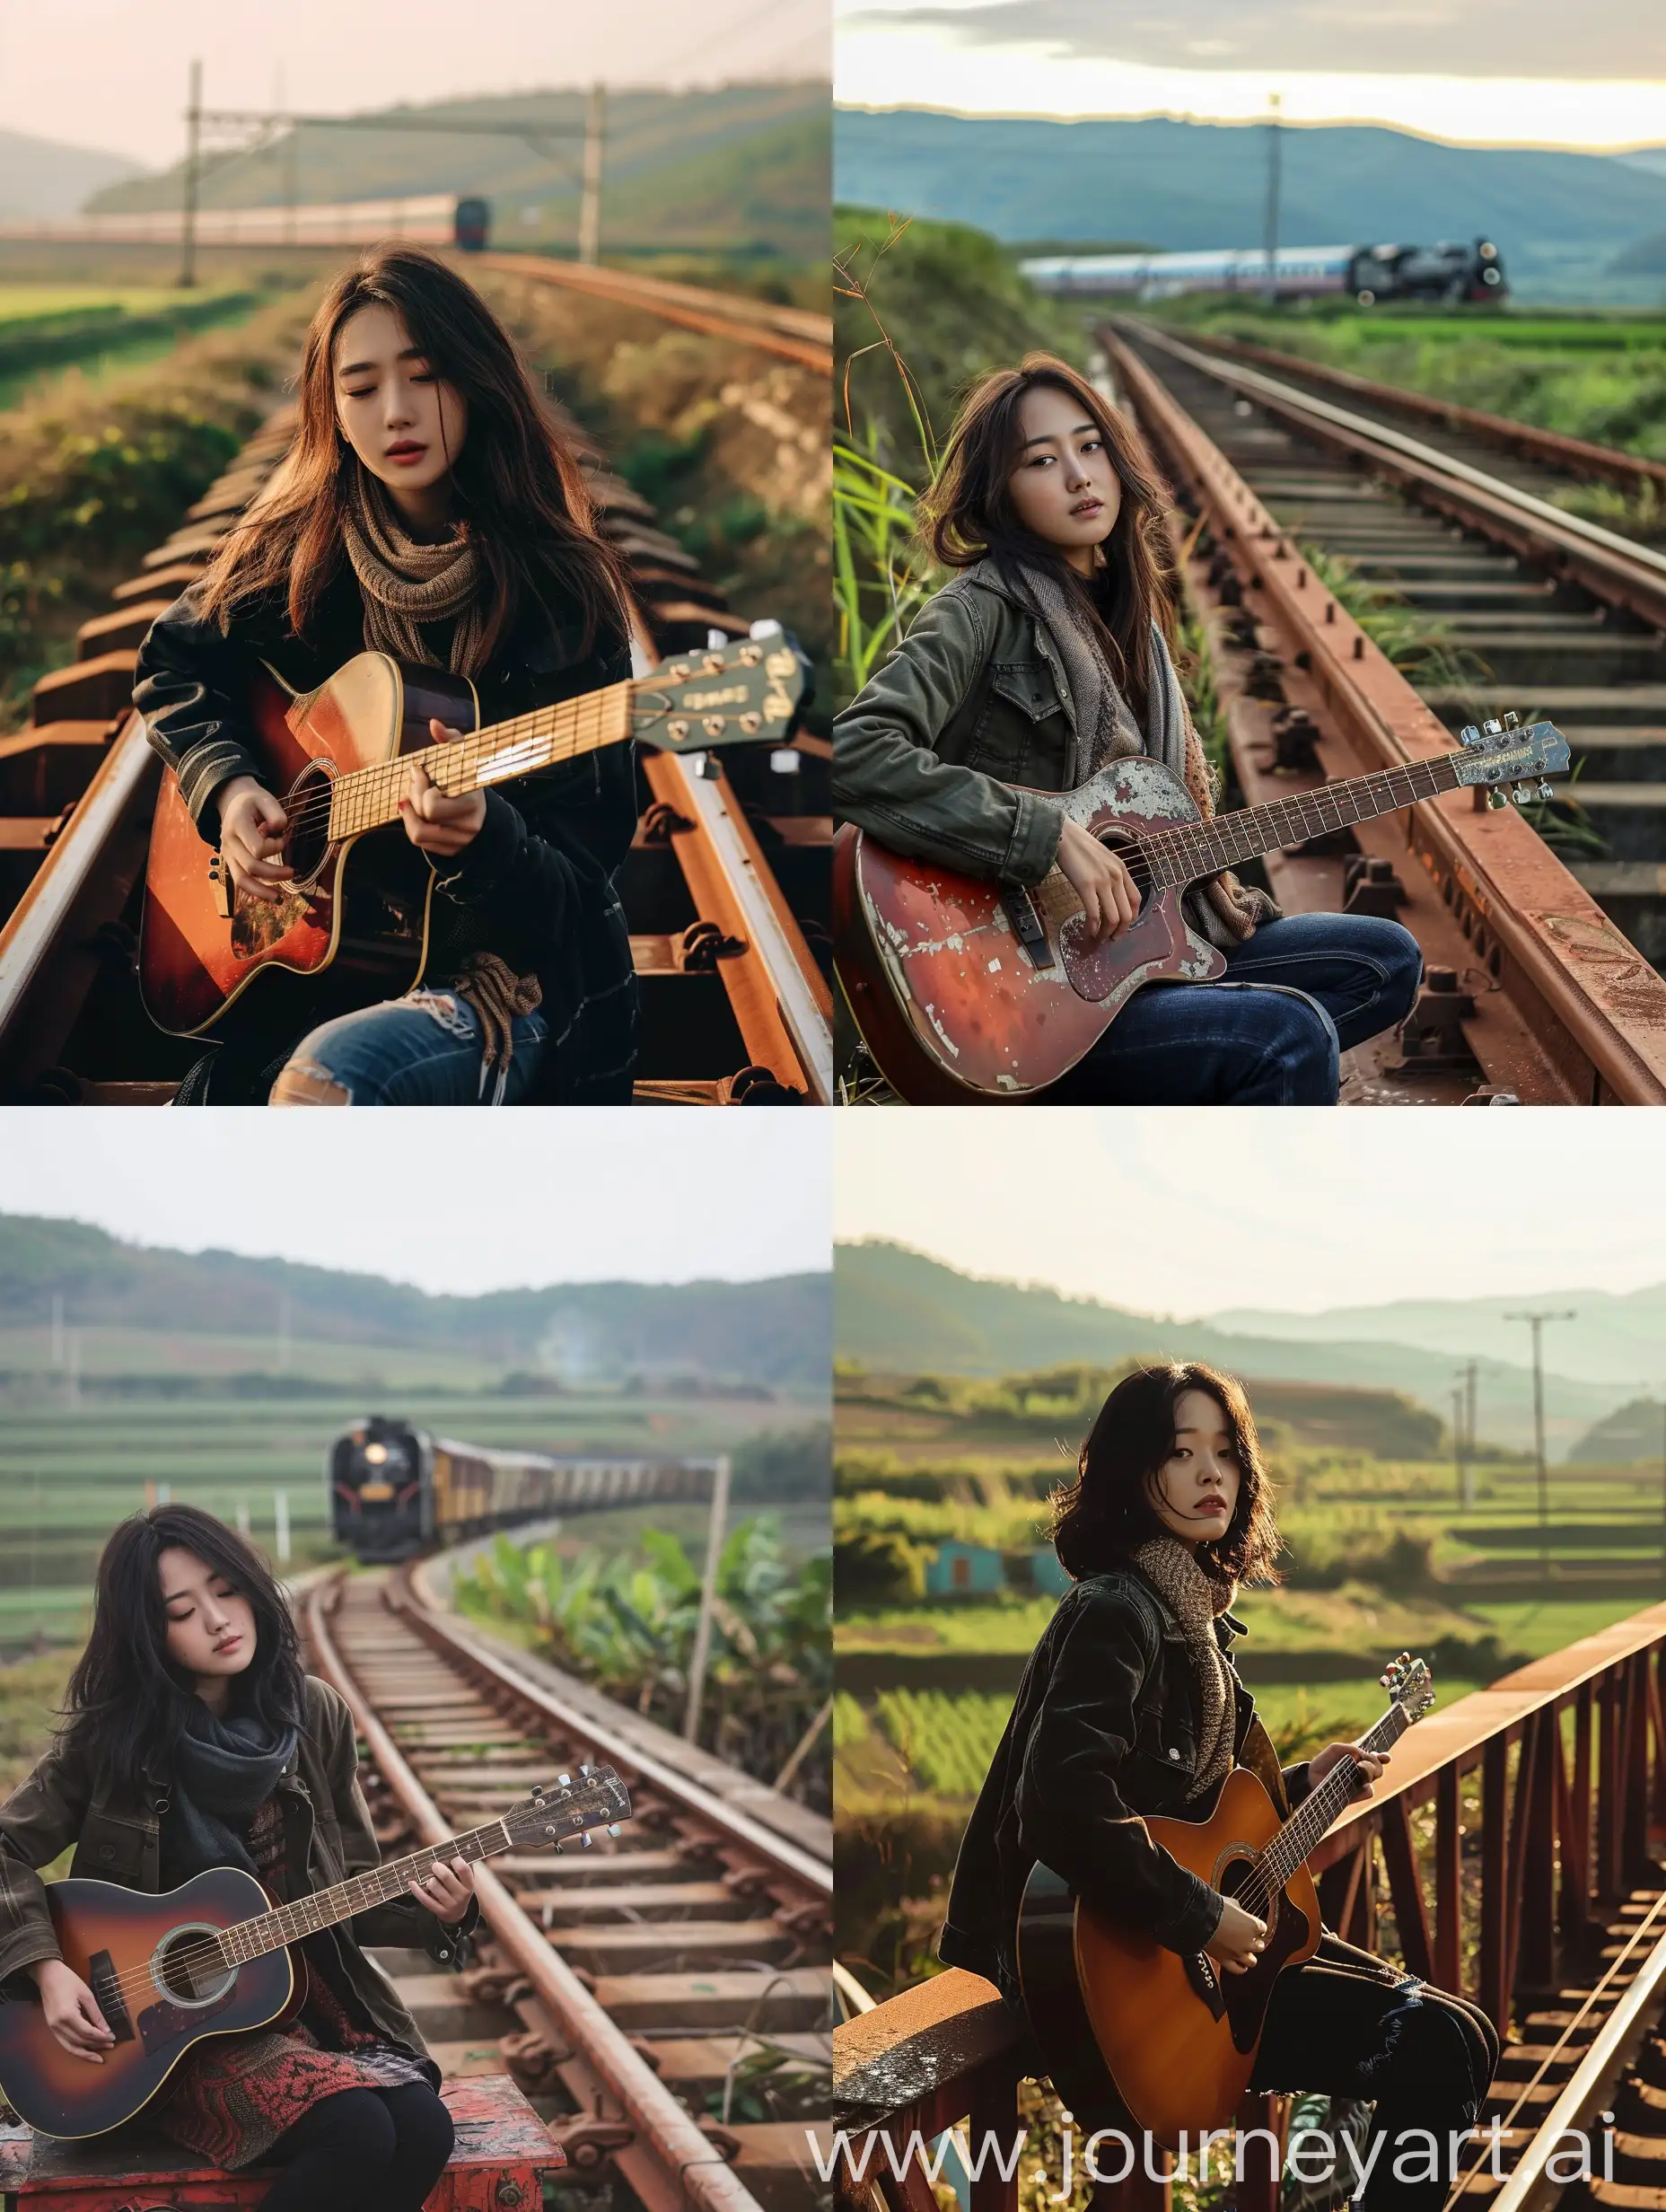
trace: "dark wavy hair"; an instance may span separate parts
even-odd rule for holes
[[[1176,1407],[1186,1391],[1204,1391],[1219,1405],[1237,1450],[1241,1479],[1232,1517],[1224,1536],[1197,1547],[1198,1565],[1216,1581],[1277,1583],[1276,1562],[1281,1547],[1270,1486],[1250,1405],[1240,1382],[1201,1363],[1178,1363],[1139,1367],[1125,1377],[1108,1395],[1080,1452],[1077,1481],[1054,1495],[1051,1538],[1062,1566],[1077,1580],[1125,1563],[1142,1543],[1166,1532],[1149,1497],[1148,1484],[1176,1448]]]
[[[1149,692],[1150,627],[1154,620],[1172,646],[1176,629],[1176,561],[1168,521],[1169,492],[1136,428],[1071,365],[1046,353],[1030,353],[1016,367],[990,371],[972,387],[953,422],[934,480],[919,503],[920,531],[939,563],[960,570],[988,556],[1005,569],[1023,564],[1050,571],[1066,591],[1080,594],[1122,689],[1143,717]],[[1092,583],[1070,566],[1062,549],[1039,538],[1020,522],[1009,483],[1022,451],[1020,408],[1025,395],[1039,386],[1062,391],[1100,431],[1122,489],[1120,509]]]
[[[488,660],[530,600],[577,612],[585,652],[600,633],[624,633],[627,599],[620,557],[597,529],[595,509],[573,446],[539,399],[513,341],[476,290],[436,257],[412,245],[392,244],[373,248],[338,276],[312,317],[304,345],[294,442],[271,487],[219,548],[200,587],[199,610],[226,627],[235,610],[253,601],[284,594],[291,628],[302,637],[324,592],[345,561],[342,519],[347,506],[368,495],[362,463],[338,430],[334,373],[337,340],[349,318],[368,305],[384,306],[399,317],[435,376],[457,389],[468,404],[468,429],[451,471],[456,513],[478,549],[488,602],[483,654]]]
[[[273,1729],[303,1725],[304,1673],[291,1614],[269,1567],[246,1540],[215,1516],[191,1505],[169,1504],[122,1521],[105,1544],[97,1569],[92,1622],[87,1645],[66,1688],[64,1734],[92,1767],[124,1789],[140,1790],[147,1769],[166,1771],[194,1690],[193,1679],[169,1658],[158,1561],[165,1549],[182,1548],[233,1584],[253,1608],[256,1646],[249,1667],[232,1680],[238,1710],[258,1716]]]

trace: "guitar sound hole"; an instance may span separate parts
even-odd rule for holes
[[[152,1957],[153,1977],[167,1997],[179,2004],[192,2005],[210,2002],[224,1993],[235,1977],[235,1968],[227,1964],[216,1941],[219,1931],[206,1924],[194,1924],[172,1930]]]
[[[296,887],[304,886],[313,880],[330,849],[328,833],[330,773],[320,762],[304,769],[284,802],[290,826],[285,841],[285,859],[294,872]]]

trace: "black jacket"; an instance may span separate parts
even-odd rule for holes
[[[627,923],[612,881],[630,847],[637,815],[633,744],[607,746],[516,786],[516,799],[488,790],[483,829],[454,860],[437,864],[428,982],[443,983],[471,950],[495,951],[516,971],[538,973],[552,1041],[543,1058],[537,1102],[628,1103],[636,1049],[637,996]],[[236,775],[259,775],[242,703],[263,662],[299,690],[313,689],[364,647],[362,596],[355,576],[344,566],[327,589],[304,641],[291,630],[282,604],[263,601],[238,615],[228,634],[198,616],[195,586],[153,623],[139,652],[134,695],[153,746],[175,771],[193,818],[207,838],[219,835],[215,792]],[[475,680],[485,724],[609,685],[630,675],[629,647],[622,631],[600,637],[582,654],[575,636],[534,602]],[[423,630],[435,663],[444,666],[449,624]],[[272,1037],[274,1052],[300,1040]]]
[[[1195,1672],[1178,1621],[1144,1578],[1130,1567],[1088,1577],[1065,1593],[1027,1664],[1013,1711],[962,1839],[938,1951],[943,1960],[992,1979],[1012,2004],[1022,2005],[1014,1949],[1019,1905],[1031,1867],[1040,1860],[1107,1917],[1135,1922],[1167,1947],[1188,1953],[1202,1948],[1215,1930],[1223,1899],[1152,1839],[1141,1815],[1200,1816],[1184,1795],[1197,1771],[1199,1718]],[[1243,1627],[1229,1612],[1214,1624],[1235,1687],[1234,1764],[1252,1767],[1283,1812],[1307,1795],[1307,1764],[1283,1769],[1230,1658],[1230,1645]]]

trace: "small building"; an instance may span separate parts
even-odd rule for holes
[[[948,1539],[925,1567],[925,1584],[926,1595],[998,1595],[1004,1585],[1003,1553],[992,1547]]]
[[[1042,1594],[1060,1595],[1074,1586],[1073,1579],[1063,1567],[1051,1546],[1044,1546],[1032,1550],[1029,1556],[1030,1583],[1036,1592]]]

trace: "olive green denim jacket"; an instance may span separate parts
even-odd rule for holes
[[[989,561],[955,577],[923,608],[899,646],[834,724],[833,795],[836,810],[891,849],[981,876],[1038,884],[1055,863],[1063,815],[1038,793],[1065,792],[1079,782],[1076,733],[1069,687],[1043,624],[1010,595]]]
[[[98,1782],[75,1748],[73,1737],[60,1737],[0,1809],[0,1986],[31,1963],[60,1956],[39,1869],[74,1845],[70,1874],[155,1894],[159,1889],[161,1806],[166,1802],[167,1777],[154,1776],[150,1788],[133,1797]],[[305,1719],[290,1767],[279,1779],[290,1897],[322,1890],[375,1867],[381,1856],[357,1775],[355,1734],[349,1708],[337,1690],[310,1675],[305,1681]],[[381,2035],[420,2059],[428,2056],[419,2031],[386,1976],[364,1955],[364,1944],[422,1948],[439,1966],[459,1971],[467,1962],[469,1938],[479,1922],[479,1906],[472,1897],[462,1921],[448,1927],[410,1895],[381,1904],[323,1933],[334,1942],[344,1979]],[[29,1995],[31,1985],[21,1980],[4,1995]]]

